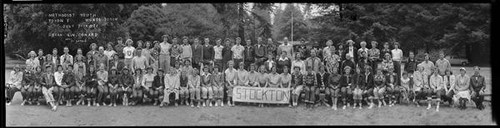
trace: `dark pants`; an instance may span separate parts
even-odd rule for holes
[[[245,69],[248,71],[250,71],[250,67],[251,69],[250,65],[255,62],[253,61],[255,60],[246,60],[244,61],[245,65]]]
[[[12,101],[14,96],[16,92],[21,91],[21,89],[16,87],[11,87],[7,89],[7,101],[10,102]],[[23,95],[23,101],[25,97]]]
[[[305,86],[304,88],[305,94],[305,98],[306,102],[310,103],[314,103],[316,99],[315,100],[315,95],[316,87],[314,86]]]
[[[109,90],[108,92],[108,86],[104,85],[101,85],[97,87],[98,92],[97,101],[98,103],[102,103],[105,98],[108,94]]]
[[[239,69],[239,66],[242,61],[243,63],[243,59],[237,59],[233,58],[234,63],[234,67],[235,69]]]
[[[484,96],[479,95],[479,91],[475,91],[475,95],[471,97],[471,99],[474,103],[475,102],[477,108],[480,109],[484,109],[483,100],[484,102]]]
[[[394,70],[397,75],[396,79],[395,80],[395,84],[397,84],[398,85],[400,81],[401,75],[401,65],[399,61],[394,61],[394,69],[396,70]]]

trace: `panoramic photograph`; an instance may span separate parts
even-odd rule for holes
[[[491,33],[491,3],[249,3],[105,3],[72,4],[54,3],[15,3],[3,4],[4,26],[5,98],[5,123],[6,127],[27,126],[267,126],[348,125],[496,125],[492,110]]]

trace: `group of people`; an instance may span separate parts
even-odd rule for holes
[[[406,101],[420,106],[420,100],[427,100],[428,109],[435,103],[437,112],[442,100],[452,105],[457,103],[459,108],[464,109],[467,101],[473,100],[479,109],[483,109],[485,82],[484,78],[479,72],[479,67],[474,67],[475,75],[467,76],[465,68],[460,68],[460,75],[454,75],[449,62],[441,51],[439,60],[433,62],[429,60],[429,55],[425,54],[424,61],[419,62],[411,50],[402,70],[403,54],[398,42],[393,42],[393,49],[387,41],[380,50],[377,41],[372,41],[369,49],[365,41],[361,41],[358,49],[353,40],[339,43],[336,48],[329,39],[325,47],[317,49],[310,45],[292,45],[287,38],[279,45],[270,38],[265,42],[259,36],[255,45],[248,38],[243,46],[241,38],[216,39],[214,44],[209,37],[201,38],[190,38],[186,36],[181,38],[164,35],[161,41],[137,41],[134,46],[133,39],[126,39],[124,45],[121,37],[117,38],[117,44],[110,42],[103,46],[92,43],[89,50],[85,55],[79,47],[75,56],[69,54],[69,48],[64,46],[62,55],[58,54],[58,49],[54,48],[51,54],[44,54],[42,50],[29,52],[24,71],[19,65],[14,68],[6,85],[7,94],[6,101],[8,106],[16,92],[20,91],[23,99],[21,105],[35,103],[40,104],[39,99],[42,95],[54,111],[65,102],[66,106],[79,105],[98,106],[103,105],[116,106],[118,100],[125,106],[151,102],[155,105],[168,106],[172,101],[176,106],[184,104],[192,107],[209,106],[225,106],[234,106],[232,99],[232,88],[236,86],[244,86],[264,88],[289,88],[291,95],[289,107],[296,107],[300,100],[308,109],[323,104],[336,110],[341,106],[344,110],[352,104],[354,108],[362,109],[365,104],[370,109],[376,106],[391,106]],[[257,105],[262,108],[265,103]]]

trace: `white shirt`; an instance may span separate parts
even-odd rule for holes
[[[160,54],[166,55],[170,55],[169,49],[171,48],[171,44],[169,43],[168,43],[162,42],[164,43],[160,43],[160,47],[161,49]]]
[[[69,54],[64,54],[60,56],[60,61],[61,59],[60,63],[62,66],[65,62],[71,64],[72,66],[74,61],[73,60],[73,56]]]
[[[354,56],[354,51],[355,53],[354,48],[354,46],[350,47],[348,47],[348,53],[351,57],[352,59]]]
[[[108,50],[110,51],[106,50],[105,49],[104,54],[109,58],[107,59],[111,59],[114,54],[115,54],[117,53],[113,50]]]
[[[54,75],[55,81],[57,85],[61,86],[62,85],[62,81],[64,73],[62,72],[55,72]]]
[[[222,59],[222,51],[224,47],[225,46],[220,45],[222,46],[214,46],[214,59]]]
[[[128,46],[123,48],[123,53],[125,54],[125,58],[128,59],[132,59],[134,54],[135,48],[131,46]]]
[[[245,48],[241,45],[234,45],[231,49],[231,50],[233,53],[233,58],[236,59],[243,59],[243,52]]]
[[[403,53],[401,49],[393,49],[392,51],[391,49],[392,56],[392,60],[395,61],[401,61],[401,60],[403,57]]]

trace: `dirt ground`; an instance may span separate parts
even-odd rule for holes
[[[60,106],[56,112],[51,111],[49,107],[44,104],[40,106],[32,105],[20,106],[21,100],[21,94],[17,93],[12,104],[6,107],[6,126],[117,126],[121,125],[128,126],[176,126],[223,125],[251,125],[255,126],[268,125],[496,125],[492,118],[491,105],[486,105],[486,109],[481,111],[476,109],[472,104],[468,104],[468,109],[462,111],[455,108],[451,108],[443,105],[438,113],[434,109],[428,110],[423,107],[417,107],[413,105],[397,105],[393,107],[385,107],[374,109],[369,109],[355,110],[351,108],[335,111],[324,106],[313,109],[307,109],[302,105],[297,108],[279,107],[270,107],[260,108],[255,106],[217,107],[193,108],[185,106],[160,108],[156,106],[147,105],[143,106],[136,106],[98,107],[76,106],[70,107]],[[487,85],[487,90],[491,89],[491,68],[482,68],[482,74],[486,77]],[[7,81],[11,70],[5,70],[6,79]],[[468,67],[468,74],[472,75],[472,68]],[[454,73],[458,73],[458,67],[453,67]]]

